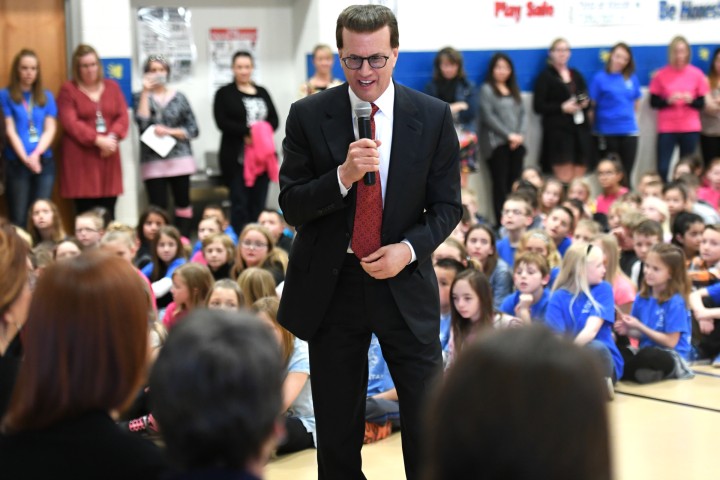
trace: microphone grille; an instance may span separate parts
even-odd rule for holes
[[[356,104],[354,109],[355,115],[359,118],[370,117],[372,113],[372,108],[370,102],[360,102]]]

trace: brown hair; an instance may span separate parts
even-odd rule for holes
[[[715,62],[720,54],[720,47],[715,49],[715,50],[709,63],[708,79],[711,91],[717,88],[720,80],[720,72],[717,71],[715,67]]]
[[[537,238],[543,241],[546,246],[547,252],[546,259],[550,268],[558,267],[561,263],[562,259],[557,249],[557,246],[546,230],[542,229],[532,229],[525,232],[520,239],[516,251],[516,256],[517,256],[523,253],[527,250],[527,243],[532,238]]]
[[[237,282],[243,294],[247,306],[251,305],[260,298],[271,296],[277,296],[275,281],[273,275],[267,270],[256,267],[251,267],[244,270],[238,278]]]
[[[474,330],[493,326],[493,319],[494,313],[492,288],[486,275],[481,271],[469,268],[456,275],[451,287],[451,296],[456,284],[460,281],[467,281],[471,288],[479,298],[480,308],[480,317],[478,321],[474,322],[461,316],[457,310],[454,301],[451,301],[451,327],[454,341],[455,357],[459,354],[467,337]]]
[[[593,241],[604,251],[606,262],[606,271],[605,278],[612,286],[618,277],[620,277],[630,281],[630,278],[624,273],[619,264],[620,252],[618,241],[615,235],[610,233],[600,235]]]
[[[143,281],[132,266],[120,258],[97,252],[83,254],[72,261],[55,263],[46,269],[37,284],[24,332],[25,357],[18,374],[18,379],[3,425],[4,431],[20,431],[46,427],[64,419],[94,410],[107,411],[124,409],[132,401],[145,374],[147,355],[149,302]]]
[[[433,81],[441,81],[443,78],[440,66],[443,60],[446,60],[452,64],[458,66],[456,78],[461,79],[466,79],[466,74],[464,69],[463,58],[462,54],[454,48],[449,46],[443,48],[437,53],[433,63]]]
[[[488,277],[493,273],[497,265],[499,257],[496,246],[497,243],[495,235],[491,228],[483,224],[475,224],[469,228],[465,236],[465,243],[464,247],[465,258],[468,258],[466,246],[471,233],[476,230],[482,230],[487,234],[490,240],[492,251],[481,265],[476,260],[472,262],[472,266],[483,271]],[[446,243],[453,244],[446,240]]]
[[[666,288],[658,294],[657,299],[658,303],[663,303],[670,299],[674,294],[679,293],[687,305],[692,285],[687,273],[685,253],[681,248],[675,245],[662,243],[657,243],[651,248],[648,254],[656,254],[664,265],[669,269],[670,278]],[[644,277],[642,283],[639,294],[645,299],[653,295],[652,288],[647,285]]]
[[[29,49],[22,49],[13,59],[9,77],[9,82],[8,91],[13,102],[19,104],[23,101],[20,83],[20,78],[19,69],[21,60],[26,57],[31,57],[35,59],[37,64],[37,69],[36,78],[31,88],[32,102],[39,106],[45,106],[47,99],[43,88],[40,64],[39,60],[35,52]]]
[[[688,55],[687,64],[690,64],[692,59],[692,50],[689,43],[685,37],[680,35],[676,35],[671,41],[668,47],[668,59],[671,64],[673,60],[674,50],[678,44],[683,43],[687,47],[688,51]]]
[[[627,44],[623,42],[619,42],[612,47],[609,54],[606,62],[605,67],[606,72],[610,73],[610,67],[611,57],[614,51],[620,48],[624,49],[628,53],[629,57],[628,63],[623,69],[621,73],[625,79],[629,79],[635,71],[635,64],[634,59],[631,48]]]
[[[399,47],[399,32],[397,19],[391,10],[387,7],[381,5],[371,4],[366,5],[352,5],[344,9],[338,17],[336,27],[336,42],[338,50],[343,48],[343,30],[346,29],[353,32],[364,33],[369,33],[377,31],[388,25],[390,32],[390,46],[394,49]]]
[[[72,56],[72,78],[75,83],[80,83],[80,58],[87,55],[91,54],[95,56],[98,64],[98,83],[102,82],[103,78],[104,78],[103,67],[97,52],[92,46],[85,44],[80,44],[75,49]]]
[[[184,264],[176,269],[173,273],[172,277],[179,276],[183,279],[189,291],[188,310],[201,306],[205,300],[213,285],[214,279],[209,269],[206,265],[191,262]],[[176,314],[186,310],[181,304],[176,304]]]
[[[43,241],[40,231],[35,227],[32,216],[32,213],[36,205],[40,202],[45,202],[49,207],[53,216],[51,238],[53,243],[57,243],[66,237],[59,210],[56,204],[49,199],[37,199],[32,204],[29,210],[27,229],[31,236],[35,245]]]
[[[163,235],[169,237],[176,243],[177,247],[176,254],[168,263],[171,263],[180,258],[186,258],[185,251],[182,243],[181,236],[176,227],[167,225],[159,229],[155,238],[152,242],[151,253],[153,268],[149,279],[154,282],[164,277],[169,265],[162,265],[158,253],[157,254],[158,245]]]
[[[0,317],[11,306],[20,295],[28,279],[28,274],[27,261],[29,250],[29,246],[17,233],[12,225],[3,219],[0,222]]]
[[[295,336],[281,325],[277,319],[277,314],[279,307],[279,299],[276,297],[262,297],[254,302],[251,306],[251,310],[255,313],[265,313],[273,323],[273,327],[281,333],[281,343],[280,347],[281,351],[283,365],[287,368],[294,349]]]
[[[529,265],[535,265],[540,271],[543,277],[549,275],[550,269],[547,259],[542,255],[532,252],[523,252],[516,256],[513,266],[513,273],[515,273],[522,264]]]

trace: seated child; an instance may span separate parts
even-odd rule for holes
[[[516,193],[512,193],[508,195],[503,207],[501,222],[508,235],[497,242],[497,251],[499,256],[511,267],[514,261],[515,251],[522,235],[532,223],[533,219],[531,206],[527,200],[523,195]]]
[[[217,218],[220,222],[222,227],[222,232],[228,235],[233,241],[236,245],[238,242],[238,235],[228,221],[223,208],[219,205],[215,204],[210,204],[204,207],[203,213],[201,218],[213,217]]]
[[[550,292],[547,285],[550,278],[548,263],[545,257],[532,252],[526,252],[518,255],[515,262],[513,278],[516,292],[507,296],[498,310],[507,314],[513,315],[522,320],[526,325],[534,321],[544,321]]]
[[[553,209],[545,220],[544,226],[546,231],[548,232],[555,243],[559,254],[562,257],[572,243],[571,235],[574,228],[574,217],[572,212],[567,207],[559,206]]]
[[[440,305],[440,340],[443,357],[443,363],[446,364],[449,352],[449,343],[451,327],[451,313],[452,309],[450,297],[450,292],[451,286],[457,274],[465,269],[461,263],[451,258],[440,258],[434,265],[434,270],[438,281]]]
[[[663,233],[662,228],[657,221],[647,219],[638,224],[632,232],[633,248],[638,260],[632,265],[630,278],[635,285],[641,285],[644,274],[644,263],[648,253],[655,244],[663,243]]]
[[[400,412],[397,391],[395,387],[387,364],[383,356],[379,340],[376,335],[372,333],[368,354],[368,383],[365,413],[365,429],[364,444],[373,443],[389,436],[392,432],[400,429]]]
[[[635,299],[631,315],[621,314],[614,328],[620,333],[640,338],[639,349],[625,346],[621,350],[625,363],[623,378],[645,384],[669,378],[688,378],[694,376],[685,362],[689,357],[691,349],[691,322],[686,300],[690,291],[690,284],[685,273],[685,259],[681,249],[673,245],[658,243],[652,247],[645,260],[647,272],[639,293]]]
[[[206,260],[203,255],[202,248],[202,243],[204,239],[212,235],[218,234],[222,232],[222,226],[219,220],[213,216],[201,219],[198,225],[198,239],[193,247],[190,257],[190,261],[196,263],[207,264]]]
[[[104,222],[102,216],[93,210],[85,212],[78,215],[75,220],[75,236],[81,245],[83,250],[97,247],[104,233]]]
[[[282,249],[289,254],[291,249],[293,238],[291,234],[289,234],[289,230],[283,216],[278,210],[270,209],[264,209],[260,214],[258,218],[257,223],[268,229],[273,236],[276,246]]]

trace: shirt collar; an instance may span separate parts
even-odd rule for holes
[[[391,121],[393,119],[395,91],[394,86],[394,81],[391,81],[388,87],[378,99],[374,103],[382,114]],[[355,118],[355,107],[358,103],[364,101],[357,97],[357,96],[349,86],[348,90],[352,113]]]

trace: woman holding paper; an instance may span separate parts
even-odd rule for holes
[[[72,79],[61,87],[57,102],[59,119],[64,131],[60,149],[63,166],[60,177],[61,197],[73,199],[78,214],[98,206],[105,208],[113,219],[117,198],[123,191],[121,163],[118,143],[127,135],[128,127],[127,105],[119,86],[115,81],[103,78],[103,70],[96,50],[88,45],[81,44],[75,50],[72,57]]]
[[[172,192],[175,208],[174,223],[184,236],[189,236],[193,211],[190,201],[190,175],[195,172],[196,166],[189,139],[198,137],[199,129],[187,98],[181,93],[166,86],[171,71],[168,61],[163,55],[150,55],[144,64],[143,90],[133,96],[135,119],[141,134],[140,157],[140,168],[150,204],[168,209],[167,194],[168,189]]]

